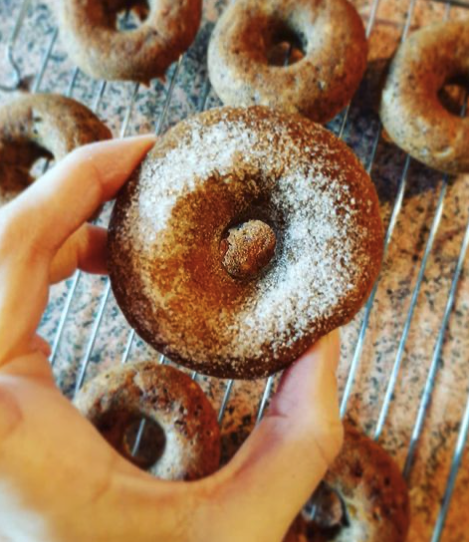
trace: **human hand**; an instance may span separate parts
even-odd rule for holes
[[[0,211],[0,541],[5,542],[273,542],[280,541],[299,510],[318,484],[341,447],[342,429],[339,418],[335,372],[339,355],[338,333],[334,333],[322,339],[285,372],[279,389],[263,419],[232,460],[215,474],[197,482],[168,482],[155,479],[122,458],[77,411],[55,386],[48,360],[49,346],[35,333],[47,303],[49,284],[70,275],[77,267],[90,272],[105,273],[106,231],[84,223],[104,201],[111,200],[155,141],[149,136],[95,144],[76,150],[37,181],[24,193]]]

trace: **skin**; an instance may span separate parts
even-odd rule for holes
[[[342,429],[339,418],[335,372],[339,355],[338,334],[323,338],[288,370],[266,416],[228,465],[210,477],[192,483],[160,481],[141,471],[117,454],[59,391],[54,382],[48,361],[49,347],[35,332],[47,302],[49,285],[68,276],[77,268],[90,272],[106,272],[104,257],[106,231],[84,223],[102,203],[111,199],[154,143],[154,138],[149,136],[94,144],[74,151],[17,198],[0,210],[0,542],[71,542],[100,541],[169,542],[189,541],[194,542],[272,542],[281,540],[298,511],[317,485],[338,453],[342,442]]]

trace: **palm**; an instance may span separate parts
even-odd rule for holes
[[[0,376],[0,407],[3,414],[0,435],[3,456],[0,465],[0,480],[14,480],[14,495],[19,501],[25,499],[38,516],[53,519],[54,533],[47,532],[46,525],[43,539],[38,532],[33,540],[38,542],[54,540],[54,535],[69,542],[89,540],[133,540],[137,542],[155,539],[155,524],[138,536],[133,523],[120,515],[124,508],[128,515],[138,502],[138,514],[140,522],[150,515],[144,513],[145,506],[153,508],[152,518],[156,507],[163,514],[158,519],[158,530],[165,540],[178,540],[177,537],[166,538],[170,532],[177,533],[174,521],[179,491],[174,486],[169,506],[166,484],[161,484],[126,461],[105,442],[99,434],[62,395],[45,370],[34,378],[5,374]],[[41,353],[18,359],[18,364],[44,368],[47,360]]]
[[[105,230],[83,224],[103,202],[112,199],[154,141],[153,137],[104,143],[81,148],[73,152],[0,212],[0,541],[29,542],[197,542],[280,541],[297,512],[321,479],[340,448],[342,430],[339,422],[335,369],[338,359],[338,338],[329,337],[305,354],[285,376],[265,418],[229,464],[214,475],[197,482],[167,482],[156,480],[119,456],[55,387],[47,357],[47,347],[35,334],[47,300],[49,283],[69,275],[77,267],[90,272],[104,272]],[[36,217],[33,229],[30,217]]]

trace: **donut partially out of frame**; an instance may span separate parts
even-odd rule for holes
[[[410,524],[410,505],[407,485],[396,464],[380,445],[374,442],[347,422],[343,449],[327,474],[325,480],[315,493],[312,499],[314,506],[313,519],[309,519],[306,509],[296,519],[284,541],[291,542],[405,542]]]
[[[108,265],[113,291],[125,316],[141,337],[171,359],[207,375],[234,378],[255,378],[271,374],[289,365],[317,339],[350,320],[364,303],[378,274],[382,256],[383,232],[377,195],[372,182],[353,152],[330,132],[300,116],[286,115],[261,106],[244,109],[226,108],[212,110],[182,122],[160,139],[118,196],[110,224],[108,247]]]
[[[83,105],[69,98],[53,94],[22,94],[0,107],[0,206],[11,200],[31,184],[34,180],[29,170],[38,159],[45,158],[58,161],[77,147],[100,140],[110,139],[112,135],[109,129],[89,110]]]
[[[152,78],[163,76],[168,68],[193,42],[200,24],[202,4],[202,0],[148,0],[148,10],[144,1],[138,2],[127,0],[52,0],[59,19],[63,43],[73,61],[86,73],[96,78],[107,80],[131,80],[148,84]],[[128,9],[135,9],[144,20],[138,28],[128,31],[120,31],[116,28],[118,13]]]
[[[225,105],[237,106],[266,105],[291,113],[298,113],[323,124],[331,119],[346,106],[356,91],[364,74],[367,63],[367,43],[362,21],[352,4],[345,0],[314,1],[310,0],[238,0],[230,3],[216,25],[209,45],[208,56],[209,76],[214,89]],[[295,62],[287,52],[280,63],[270,58],[271,53],[280,42],[291,42],[304,52],[304,56]]]
[[[469,21],[437,23],[421,29],[412,34],[398,49],[392,62],[383,93],[381,105],[381,118],[386,131],[395,143],[417,160],[437,170],[452,174],[465,173],[469,172],[469,118],[464,118],[447,110],[440,100],[439,93],[447,83],[465,81],[466,87],[469,81]]]

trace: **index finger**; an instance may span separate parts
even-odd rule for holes
[[[38,250],[53,253],[85,221],[90,218],[99,206],[113,197],[155,142],[155,136],[147,135],[133,138],[96,143],[76,149],[39,179],[29,188],[0,212],[0,221],[3,232],[7,227],[10,246],[13,240],[17,240],[16,249],[29,248],[32,242],[36,243]]]
[[[102,142],[79,148],[69,155],[35,183],[30,188],[0,211],[0,367],[16,356],[31,351],[31,342],[46,305],[49,285],[49,269],[54,255],[67,238],[79,228],[83,222],[89,218],[102,203],[113,197],[155,142],[154,135],[135,138]]]

